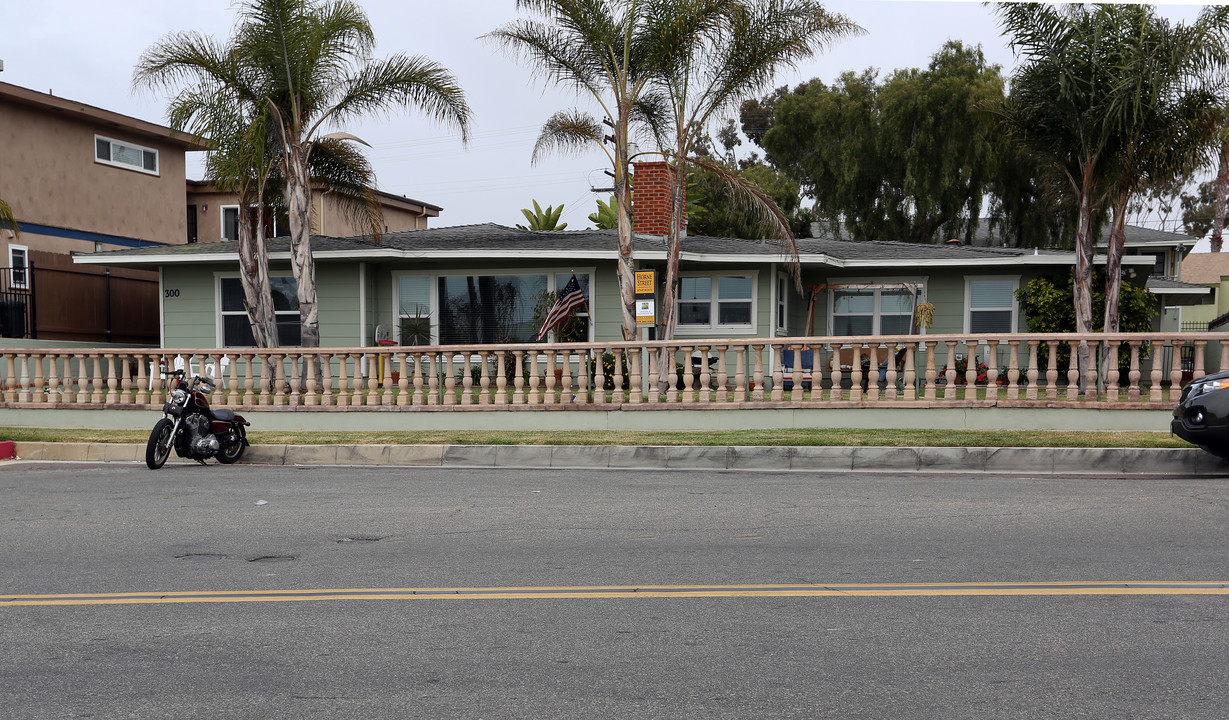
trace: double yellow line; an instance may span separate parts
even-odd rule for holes
[[[413,588],[360,588],[254,591],[199,591],[0,595],[0,612],[4,607],[58,605],[112,605],[135,604],[270,602],[340,600],[477,600],[699,598],[730,597],[891,597],[1090,595],[1229,595],[1229,582],[1113,582],[1093,581],[1088,582],[850,584],[679,585],[609,586],[580,586]]]

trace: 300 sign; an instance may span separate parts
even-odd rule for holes
[[[176,298],[180,296],[180,289],[164,289],[164,298]]]

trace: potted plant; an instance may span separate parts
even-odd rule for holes
[[[431,339],[431,320],[429,314],[423,315],[420,311],[416,311],[414,316],[402,317],[399,322],[401,345],[422,345],[429,344]]]

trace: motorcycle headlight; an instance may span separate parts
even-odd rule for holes
[[[1197,381],[1190,386],[1190,391],[1187,397],[1194,398],[1204,394],[1218,390],[1229,388],[1229,378],[1224,378],[1220,379]]]
[[[188,394],[183,389],[177,389],[172,392],[171,398],[171,402],[180,406],[184,405]]]

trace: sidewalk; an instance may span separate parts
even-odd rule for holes
[[[1201,476],[1229,476],[1229,464],[1197,448],[1157,449],[1103,448],[824,447],[702,446],[390,445],[273,445],[253,445],[243,457],[242,463],[272,465],[311,465],[330,466],[375,465],[453,468],[540,468],[812,471],[996,473],[1039,475],[1104,474]],[[17,459],[31,461],[144,462],[145,444],[67,443],[17,442]],[[169,463],[186,462],[172,454]]]

